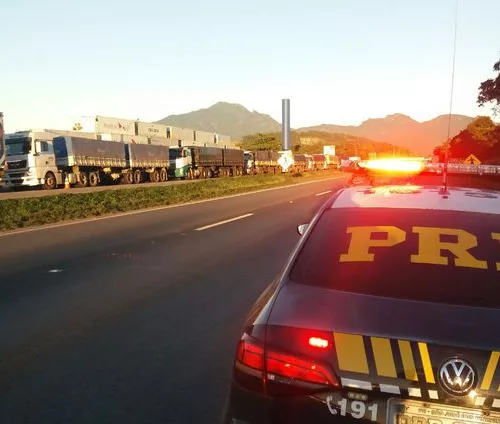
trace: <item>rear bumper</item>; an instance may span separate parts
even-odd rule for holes
[[[327,396],[326,394],[315,396],[287,396],[271,398],[248,391],[237,384],[233,381],[222,424],[299,424],[310,423],[319,424],[332,422],[341,424],[352,423],[360,424],[360,420],[347,416],[333,415],[330,411],[325,400]]]

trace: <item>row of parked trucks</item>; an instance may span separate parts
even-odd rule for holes
[[[253,151],[245,151],[245,173],[250,174],[272,173],[281,172],[282,168],[279,160],[280,156],[280,152],[276,151],[263,150]],[[286,170],[289,172],[299,172],[316,171],[324,169],[337,169],[339,165],[339,161],[336,156],[324,154],[296,154],[292,156],[293,158],[293,164]]]
[[[150,144],[139,144],[84,138],[77,135],[61,135],[45,131],[43,132],[22,132],[6,135],[7,161],[2,182],[9,187],[38,186],[48,189],[53,189],[61,185],[95,186],[105,183],[121,182],[125,183],[162,182],[175,178],[209,178],[217,176],[235,176],[244,174],[244,151],[239,149],[198,146],[186,146],[182,147]]]
[[[237,176],[247,174],[276,173],[284,171],[279,151],[244,151],[231,144],[230,140],[208,133],[206,141],[195,141],[197,131],[182,134],[171,127],[154,124],[105,118],[97,121],[93,132],[84,132],[77,128],[71,131],[57,130],[22,131],[5,135],[5,150],[6,156],[4,172],[1,183],[14,189],[26,187],[42,187],[49,190],[63,185],[70,186],[92,187],[105,183],[118,183],[137,184],[143,182],[163,182],[175,178],[187,179]],[[328,159],[328,155],[294,155],[294,164],[286,171],[301,172],[334,166],[333,161]],[[151,132],[150,137],[136,138],[147,132]],[[0,133],[3,128],[0,114]],[[0,146],[0,156],[3,150]]]

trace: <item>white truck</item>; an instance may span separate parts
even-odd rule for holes
[[[168,146],[124,143],[114,141],[98,140],[96,134],[67,131],[44,130],[22,132],[6,135],[7,159],[5,173],[2,182],[8,187],[15,189],[40,186],[45,189],[54,189],[65,184],[83,186],[96,186],[104,182],[140,183],[146,181],[160,182],[168,180],[169,150]]]
[[[6,161],[2,183],[8,187],[15,189],[26,187],[36,187],[41,186],[47,189],[55,188],[64,183],[63,177],[57,168],[52,141],[54,137],[62,135],[67,135],[78,132],[67,131],[48,130],[42,129],[43,130],[22,131],[5,135]],[[79,133],[78,131],[79,136],[95,137],[95,134]]]

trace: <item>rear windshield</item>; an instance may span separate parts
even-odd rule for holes
[[[427,210],[349,209],[326,210],[298,255],[289,277],[293,282],[332,289],[379,296],[454,304],[500,307],[500,215]]]

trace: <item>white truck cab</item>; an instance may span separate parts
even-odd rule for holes
[[[5,171],[2,182],[8,187],[16,188],[25,186],[27,187],[42,186],[45,188],[52,189],[63,183],[62,178],[62,174],[57,169],[55,156],[53,148],[52,140],[57,134],[47,131],[42,130],[38,131],[22,131],[5,135],[6,159]]]
[[[194,177],[193,162],[191,151],[191,149],[187,147],[170,147],[169,150],[170,162],[169,173],[171,178],[186,178],[191,179]]]

